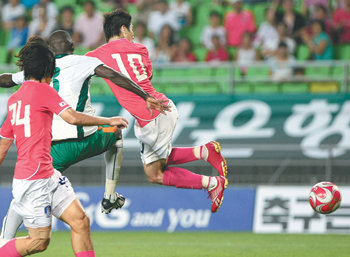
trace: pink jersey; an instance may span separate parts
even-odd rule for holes
[[[144,45],[130,42],[126,39],[118,39],[120,40],[115,40],[103,45],[96,49],[86,54],[86,55],[99,58],[104,64],[120,72],[128,77],[136,83],[151,95],[158,99],[167,100],[167,97],[163,94],[158,93],[151,84],[150,79],[152,75],[152,68],[147,49]],[[140,97],[133,93],[117,86],[109,80],[105,79],[105,80],[121,105],[136,118],[140,126],[144,126],[159,115],[159,111],[153,111],[153,116],[151,116],[145,101]]]
[[[52,136],[51,132],[52,126],[53,113],[59,114],[64,110],[70,107],[58,94],[54,89],[47,84],[43,83],[39,83],[32,81],[25,81],[17,92],[9,98],[7,106],[8,115],[1,129],[0,136],[6,138],[16,140],[17,152],[17,161],[15,169],[14,178],[31,180],[47,178],[53,175],[52,157],[50,151]]]

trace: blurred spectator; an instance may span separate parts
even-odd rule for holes
[[[306,24],[305,18],[300,14],[294,10],[294,5],[293,0],[283,0],[282,3],[282,7],[283,11],[276,11],[276,19],[277,23],[278,23],[282,21],[286,23],[287,27],[287,35],[292,38],[298,42],[301,42],[300,34],[302,30],[305,26]],[[279,0],[274,0],[273,9],[277,10],[279,4]]]
[[[275,56],[268,59],[268,63],[270,67],[271,71],[271,78],[274,80],[278,81],[289,80],[292,78],[293,72],[293,67],[295,64],[295,58],[289,53],[287,45],[285,42],[280,42]]]
[[[344,2],[344,8],[340,8],[335,11],[333,16],[334,28],[336,31],[338,35],[337,35],[339,39],[339,43],[350,43],[350,0],[343,0]]]
[[[74,10],[72,6],[67,5],[62,8],[60,12],[60,18],[59,23],[57,29],[67,31],[71,36],[73,35],[74,23]]]
[[[103,25],[103,17],[100,12],[96,11],[96,7],[94,1],[88,1],[84,3],[84,13],[83,13],[77,17],[74,29],[73,40],[76,45],[80,44],[82,47],[89,48],[94,48],[98,46],[104,42]]]
[[[136,14],[133,18],[135,22],[141,22],[145,24],[149,23],[148,22],[149,17],[150,13],[154,10],[154,6],[157,1],[158,0],[138,0],[135,5],[136,5],[137,11],[137,16]]]
[[[177,18],[180,29],[181,28],[185,26],[190,26],[192,23],[192,11],[191,6],[187,1],[183,0],[174,0],[174,1],[170,3],[170,10],[171,10],[176,13]]]
[[[164,25],[161,30],[155,53],[154,60],[153,62],[159,64],[170,62],[172,59],[176,50],[175,39],[175,34],[171,26],[167,25]]]
[[[177,47],[173,58],[172,61],[177,62],[195,62],[197,58],[196,57],[194,53],[192,51],[192,45],[191,41],[187,38],[182,38],[179,42]]]
[[[221,45],[224,46],[226,41],[226,31],[224,27],[220,25],[221,23],[221,14],[215,11],[210,12],[210,17],[209,19],[210,25],[205,26],[202,32],[201,37],[201,42],[206,48],[211,50],[214,49],[214,44],[213,46],[212,40],[213,36],[217,36],[219,38],[220,42]]]
[[[145,45],[148,50],[149,54],[151,60],[153,60],[155,51],[155,47],[154,42],[152,39],[147,36],[147,29],[145,24],[141,22],[137,22],[134,27],[134,42],[136,43],[140,43],[144,45]]]
[[[47,39],[52,32],[53,32],[57,25],[56,21],[57,15],[57,10],[54,4],[46,0],[45,0],[41,2],[41,3],[34,6],[32,12],[32,20],[29,25],[29,36],[37,35],[45,39]]]
[[[323,20],[325,23],[326,32],[332,39],[333,35],[333,23],[331,18],[328,14],[327,8],[321,5],[317,5],[315,8],[315,15],[314,19]]]
[[[38,5],[40,1],[38,0],[21,0],[21,2],[25,7],[28,11],[29,10],[33,8],[37,3]]]
[[[330,38],[325,31],[325,25],[323,21],[321,20],[313,20],[311,23],[311,28],[312,36],[310,37],[307,33],[303,33],[303,39],[304,43],[308,46],[310,53],[311,53],[314,60],[329,60],[333,59],[333,48],[332,43]]]
[[[275,46],[275,50],[277,50],[279,42],[285,42],[288,48],[290,54],[293,54],[295,50],[296,44],[296,42],[292,38],[288,36],[288,28],[286,23],[284,22],[280,22],[277,26],[277,30],[279,38],[279,39],[276,45]]]
[[[253,34],[249,32],[245,32],[242,36],[242,42],[236,53],[235,59],[240,67],[242,77],[246,75],[246,71],[249,65],[253,63],[254,61],[258,60],[258,55],[256,50],[253,45]]]
[[[14,26],[10,31],[9,41],[7,46],[8,50],[7,63],[11,63],[13,52],[15,49],[21,47],[25,45],[28,37],[28,29],[27,22],[25,16],[19,16],[15,21]]]
[[[254,46],[258,48],[259,48],[260,46],[262,55],[266,58],[272,56],[277,47],[279,40],[279,36],[275,26],[275,14],[273,8],[269,8],[264,11],[266,12],[265,13],[266,21],[261,24],[256,34],[256,36],[254,40]]]
[[[9,30],[15,26],[15,21],[17,18],[25,15],[25,6],[21,4],[19,0],[8,0],[10,1],[7,4],[6,3],[2,9],[2,13],[1,11],[2,17],[3,25],[6,30]]]
[[[316,17],[316,8],[317,6],[321,6],[325,8],[327,10],[330,6],[330,1],[328,0],[305,0],[301,1],[301,13],[305,18],[310,17],[311,19],[315,19]]]
[[[159,0],[155,6],[156,9],[150,13],[148,23],[148,27],[149,31],[153,36],[158,37],[159,34],[164,25],[170,25],[175,32],[179,29],[179,25],[177,20],[177,16],[175,12],[169,9],[169,6],[166,0]]]
[[[205,61],[210,62],[217,62],[228,61],[229,59],[229,55],[226,49],[222,43],[218,35],[213,35],[211,39],[211,44],[212,42],[213,48],[210,50],[208,50],[206,56]]]
[[[230,0],[231,5],[232,3],[233,10],[228,12],[225,17],[224,24],[225,29],[226,27],[227,39],[227,44],[230,46],[239,46],[241,43],[241,39],[244,32],[254,32],[256,29],[256,27],[253,14],[249,11],[243,9],[243,5],[242,0]]]

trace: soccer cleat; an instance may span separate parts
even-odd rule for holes
[[[211,141],[203,146],[202,155],[202,159],[208,162],[218,171],[220,175],[226,177],[228,172],[227,165],[225,158],[221,155],[221,148],[220,143],[219,143],[215,141]],[[206,147],[207,151],[204,151]]]
[[[208,190],[208,193],[211,200],[211,212],[215,213],[220,207],[222,203],[224,198],[223,195],[224,190],[226,189],[228,184],[228,180],[223,176],[217,176],[216,179],[217,179],[217,183],[216,187],[211,190]]]
[[[125,202],[125,198],[120,194],[116,193],[114,194],[109,196],[109,198],[103,198],[102,202],[101,203],[101,209],[102,213],[109,214],[113,209],[117,209],[122,208]]]

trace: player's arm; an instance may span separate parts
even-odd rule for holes
[[[17,84],[13,82],[12,78],[12,74],[10,73],[6,73],[1,75],[0,76],[0,87],[5,88],[10,88],[17,85]]]
[[[2,138],[0,141],[0,165],[1,165],[6,156],[8,151],[10,147],[13,142],[13,139]]]
[[[71,108],[67,108],[60,113],[59,116],[68,123],[74,125],[88,126],[101,125],[117,126],[120,128],[125,128],[128,126],[128,122],[125,118],[121,117],[113,117],[109,118],[94,116],[92,116],[79,112],[76,111]]]
[[[159,111],[165,115],[165,111],[169,111],[169,106],[165,105],[164,102],[166,101],[159,100],[155,98],[142,89],[139,85],[134,82],[124,75],[104,65],[99,65],[95,70],[95,74],[98,76],[102,77],[111,81],[116,85],[134,93],[142,98],[147,102],[147,106],[151,113],[152,116],[153,114],[152,109],[158,110]]]

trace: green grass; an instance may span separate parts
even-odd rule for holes
[[[265,234],[237,233],[223,232],[219,233],[203,232],[180,233],[150,232],[93,232],[92,235],[97,257],[209,257],[291,257],[346,257],[350,256],[350,235],[311,235],[305,234],[301,235],[289,234]],[[49,247],[46,252],[34,256],[43,257],[63,257],[74,256],[71,248],[69,232],[53,232],[52,239]]]

